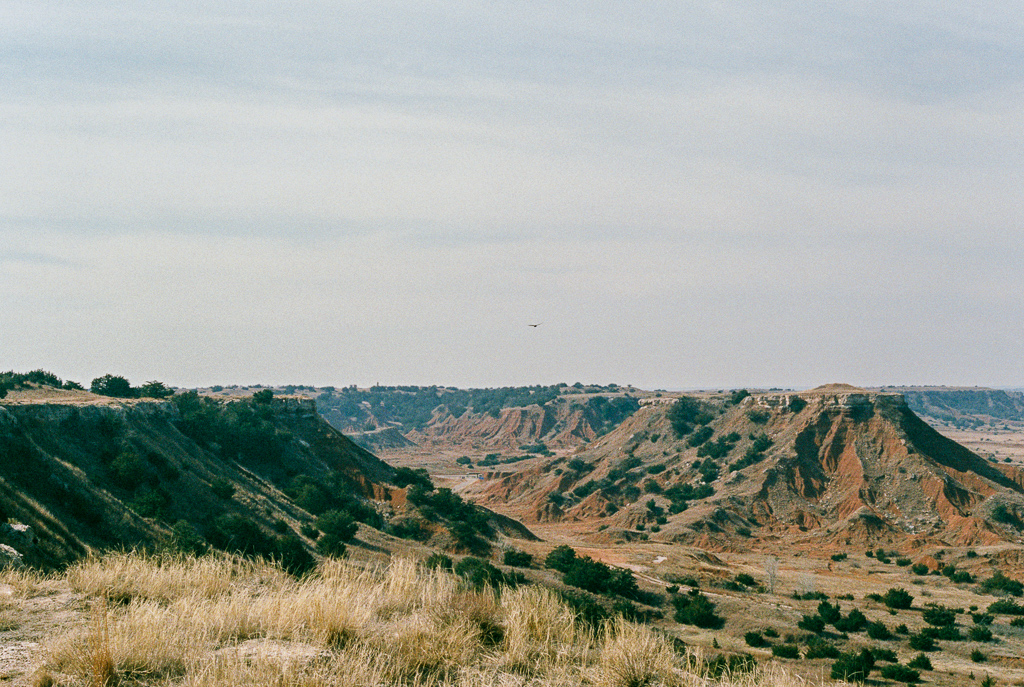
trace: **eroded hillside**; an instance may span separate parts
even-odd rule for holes
[[[167,546],[192,552],[212,548],[277,558],[294,570],[309,569],[317,552],[337,554],[359,529],[382,546],[403,546],[401,538],[443,548],[489,551],[489,541],[503,532],[529,537],[529,532],[506,519],[466,503],[446,489],[435,490],[426,474],[394,469],[331,427],[318,413],[313,400],[275,397],[268,391],[230,400],[207,398],[194,392],[180,393],[167,400],[114,399],[82,391],[31,386],[9,394],[0,405],[0,519],[30,526],[32,535],[14,549],[30,564],[54,568],[97,549]],[[332,545],[321,530],[340,540]]]
[[[503,503],[526,522],[591,521],[594,539],[651,539],[733,548],[779,540],[829,542],[837,546],[881,543],[911,546],[930,543],[969,544],[1021,540],[1024,476],[1019,468],[991,463],[936,432],[912,412],[900,394],[869,392],[840,384],[802,393],[688,397],[674,403],[649,403],[610,434],[569,458],[559,457],[543,465],[482,483],[477,490],[481,502],[497,507]]]

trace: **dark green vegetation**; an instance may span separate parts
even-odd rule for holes
[[[0,513],[33,526],[40,542],[25,555],[28,562],[50,568],[84,554],[86,545],[98,548],[171,546],[195,553],[209,548],[277,558],[290,570],[301,571],[312,565],[312,538],[323,530],[321,551],[340,552],[349,534],[313,519],[333,510],[341,517],[381,525],[380,516],[367,498],[371,481],[387,481],[392,469],[327,426],[309,404],[279,401],[270,396],[226,402],[202,398],[192,391],[167,400],[126,406],[41,404],[6,406],[0,434]],[[8,382],[56,385],[60,380],[42,373],[6,378]],[[281,499],[280,490],[294,498],[294,505]]]
[[[545,567],[555,570],[563,574],[563,582],[568,585],[594,593],[609,596],[616,596],[654,606],[661,605],[662,599],[656,595],[640,590],[630,570],[613,568],[585,556],[579,557],[571,547],[563,545],[552,550],[545,559]]]

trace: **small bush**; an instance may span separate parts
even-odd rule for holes
[[[976,625],[969,629],[969,638],[971,641],[982,642],[989,642],[993,640],[993,634],[990,628],[984,625]]]
[[[866,626],[868,622],[865,615],[858,609],[854,607],[849,614],[834,624],[835,628],[841,632],[858,632],[863,630]]]
[[[918,682],[920,679],[920,672],[909,667],[898,664],[883,666],[880,671],[880,675],[884,678],[909,684]]]
[[[868,649],[862,649],[860,653],[844,653],[832,664],[831,673],[832,679],[861,682],[866,680],[874,666],[874,657]]]
[[[424,565],[429,569],[453,570],[453,560],[447,555],[439,553],[433,553],[424,561]]]
[[[1008,599],[1001,599],[989,605],[987,609],[987,613],[992,613],[1010,615],[1024,615],[1024,606]]]
[[[767,645],[768,643],[760,631],[750,631],[745,633],[744,638],[746,645],[753,647],[762,647]]]
[[[979,663],[987,661],[987,655],[979,649],[973,649],[970,655],[971,662]]]
[[[940,605],[930,605],[922,611],[922,618],[926,623],[936,626],[947,626],[954,625],[956,621],[956,615],[955,611],[944,606]]]
[[[693,625],[703,628],[719,628],[724,624],[724,620],[715,613],[715,605],[702,594],[695,590],[689,594],[674,597],[672,603],[675,609],[673,619],[682,624]]]
[[[924,634],[919,634],[909,636],[909,642],[910,648],[917,651],[927,652],[936,651],[936,644],[933,638]]]
[[[900,588],[890,588],[883,597],[883,602],[887,607],[895,609],[910,609],[914,597],[906,591]]]
[[[821,601],[817,608],[818,615],[824,620],[824,622],[833,625],[841,619],[842,615],[838,604],[833,605],[827,601]]]
[[[509,549],[504,552],[502,561],[504,565],[516,567],[523,567],[527,568],[531,566],[533,557],[532,554],[514,549]]]
[[[875,647],[871,649],[872,654],[876,661],[883,661],[893,663],[898,662],[897,654],[892,649]]]
[[[358,530],[358,524],[349,514],[335,510],[330,510],[318,517],[316,521],[316,526],[322,534],[317,541],[317,550],[327,556],[340,556],[344,555],[346,548],[345,544],[353,538]]]
[[[750,575],[746,573],[740,573],[735,576],[735,581],[742,585],[747,586],[755,586],[757,583],[755,579]]]
[[[899,557],[901,558],[897,558],[895,562],[897,566],[902,567],[906,567],[911,565],[911,559],[903,557]]]
[[[846,560],[849,554],[843,553],[838,553],[831,555],[831,560],[836,562],[840,562]]]
[[[804,654],[804,659],[827,658],[838,658],[841,653],[837,647],[830,643],[820,638],[815,637],[808,641],[807,648]]]
[[[879,640],[887,640],[891,638],[892,634],[885,624],[880,621],[869,622],[866,628],[867,635],[872,639]]]
[[[774,645],[771,649],[773,656],[780,658],[799,659],[800,657],[799,647],[794,644],[781,644],[779,645]]]
[[[928,574],[929,568],[926,564],[922,563],[916,563],[911,566],[911,571],[916,575],[922,576]]]
[[[1013,596],[1021,596],[1024,591],[1024,584],[1018,581],[1007,577],[1002,572],[996,572],[993,576],[981,582],[978,589],[983,593],[988,594],[1007,594]]]
[[[567,573],[577,558],[575,551],[569,545],[561,545],[552,550],[545,559],[545,567],[564,573]]]
[[[809,632],[819,633],[823,631],[825,627],[825,622],[820,616],[816,615],[813,616],[805,614],[797,624],[799,628]]]
[[[922,653],[920,653],[908,662],[908,667],[920,670],[932,670],[933,668],[932,664],[928,656]]]

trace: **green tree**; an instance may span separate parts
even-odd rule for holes
[[[257,404],[262,405],[269,405],[273,399],[273,391],[269,389],[263,389],[263,390],[256,392],[252,395],[252,401]]]
[[[90,387],[91,392],[96,394],[120,398],[130,398],[136,395],[135,391],[126,378],[109,374],[92,380]]]
[[[155,398],[159,399],[168,398],[174,394],[174,391],[166,386],[162,382],[156,381],[148,381],[137,390],[140,397],[149,398]]]

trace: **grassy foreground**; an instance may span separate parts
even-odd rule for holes
[[[388,567],[365,569],[347,561],[327,560],[310,576],[297,580],[270,564],[225,557],[147,557],[137,554],[118,554],[81,562],[58,577],[44,578],[22,573],[0,573],[0,581],[13,587],[17,596],[29,596],[57,584],[85,597],[91,610],[47,642],[43,663],[33,677],[35,686],[120,684],[205,686],[464,685],[468,686],[557,685],[656,686],[699,685],[784,687],[809,684],[773,662],[762,664],[743,674],[713,676],[699,652],[674,650],[671,639],[651,628],[617,619],[596,628],[583,624],[553,592],[535,585],[494,591],[472,589],[453,574],[425,569],[411,560],[395,559]]]

